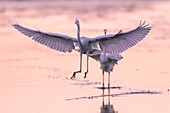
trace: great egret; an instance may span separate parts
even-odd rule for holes
[[[115,65],[115,64],[119,64],[117,63],[120,59],[124,58],[119,54],[107,54],[103,52],[100,50],[92,50],[94,51],[90,53],[89,56],[94,59],[100,62],[101,67],[100,67],[102,71],[103,79],[103,89],[104,87],[104,72],[108,72],[108,88],[110,88],[110,73],[113,69]],[[104,33],[106,36],[107,30],[107,29],[104,29]]]
[[[102,71],[103,79],[103,89],[104,87],[104,72],[108,72],[108,89],[110,86],[110,72],[114,70],[113,69],[115,65],[115,64],[119,64],[117,62],[123,58],[120,54],[107,54],[103,52],[100,50],[95,50],[97,51],[93,51],[93,53],[89,54],[90,56],[91,57],[98,61],[99,61],[101,66],[100,67]]]
[[[114,34],[105,35],[94,38],[81,37],[80,34],[80,24],[78,18],[77,20],[76,18],[75,23],[77,26],[77,38],[74,38],[66,35],[55,33],[48,32],[44,32],[39,30],[33,30],[22,26],[17,23],[15,23],[11,26],[13,26],[19,31],[25,35],[40,43],[49,47],[56,50],[63,52],[72,52],[72,50],[75,50],[75,47],[78,46],[80,51],[80,70],[73,72],[73,74],[71,78],[75,78],[75,76],[77,73],[81,73],[82,69],[82,54],[87,54],[87,70],[86,70],[84,78],[86,78],[86,73],[87,75],[88,71],[89,53],[93,50],[97,48],[97,49],[101,49],[104,52],[113,54],[120,53],[135,45],[145,37],[151,29],[151,27],[148,27],[148,23],[146,26],[145,22],[142,23],[140,22],[139,26],[133,30],[132,30],[128,32],[124,32],[124,33],[120,31],[118,33]]]

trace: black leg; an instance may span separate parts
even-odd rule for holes
[[[80,70],[79,71],[75,71],[72,76],[71,79],[75,78],[77,73],[81,73],[82,67],[82,53],[80,51]]]
[[[104,71],[102,71],[103,79],[103,90],[104,88]]]
[[[108,87],[108,105],[110,105],[110,87]]]
[[[104,107],[104,95],[105,97],[104,92],[105,89],[103,87],[102,92],[102,98],[103,98],[102,103],[103,109]]]
[[[89,54],[87,54],[87,70],[86,70],[84,78],[87,78],[87,76],[86,76],[88,72],[89,62]]]
[[[108,72],[108,87],[110,90],[110,72]]]

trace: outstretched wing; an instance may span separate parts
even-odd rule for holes
[[[102,52],[102,51],[97,49],[93,49],[89,54],[90,57],[97,61],[101,60],[100,59],[100,55]]]
[[[120,53],[135,45],[140,41],[148,34],[151,29],[152,28],[147,26],[150,24],[145,24],[145,22],[142,23],[140,22],[139,26],[135,29],[128,32],[124,32],[120,31],[116,34],[115,35],[111,34],[102,36],[99,36],[90,40],[91,43],[96,43],[98,42],[101,49],[103,51],[107,53],[116,54],[116,53]]]
[[[77,42],[77,39],[75,38],[70,37],[65,35],[54,33],[52,33],[48,32],[50,33],[40,31],[38,30],[33,30],[22,26],[18,24],[15,24],[11,25],[15,27],[13,28],[15,28],[23,34],[42,44],[47,46],[53,49],[63,52],[71,52],[75,47],[74,42]]]
[[[108,54],[108,59],[110,60],[114,60],[118,61],[124,58],[123,57],[121,54]]]

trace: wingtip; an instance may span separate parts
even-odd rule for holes
[[[146,21],[146,19],[143,23],[140,19],[139,27],[141,27],[145,25]]]
[[[141,26],[142,21],[140,20],[139,26]]]
[[[140,23],[138,27],[141,27],[146,28],[151,30],[151,27],[149,23],[147,24],[146,25],[146,20],[142,22],[140,19]]]
[[[8,19],[9,24],[13,26],[15,25],[19,25],[18,24],[17,18],[11,18],[13,19]]]

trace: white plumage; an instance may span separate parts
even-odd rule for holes
[[[104,72],[108,72],[108,87],[110,87],[110,72],[113,71],[115,64],[118,64],[118,61],[122,59],[123,58],[122,55],[118,54],[107,54],[103,52],[100,50],[95,50],[90,54],[90,58],[91,57],[96,60],[100,62],[100,67],[102,71],[103,79],[103,89],[104,87]]]
[[[80,34],[80,24],[78,18],[77,20],[76,18],[75,23],[77,26],[77,38],[76,38],[61,34],[48,32],[44,32],[39,30],[33,30],[22,26],[17,23],[13,24],[14,28],[15,28],[23,34],[42,44],[47,46],[58,51],[65,52],[71,52],[76,49],[74,48],[78,45],[80,52],[80,70],[73,73],[72,77],[70,78],[74,78],[76,74],[76,73],[80,73],[82,69],[82,54],[87,54],[87,70],[86,70],[84,78],[86,78],[86,74],[88,73],[88,62],[89,54],[95,49],[99,49],[106,53],[114,54],[123,52],[124,51],[133,46],[143,39],[149,32],[151,29],[151,27],[148,27],[148,23],[146,26],[145,22],[143,23],[140,22],[139,26],[133,30],[126,32],[119,31],[117,34],[111,34],[99,36],[95,38],[81,37]]]

